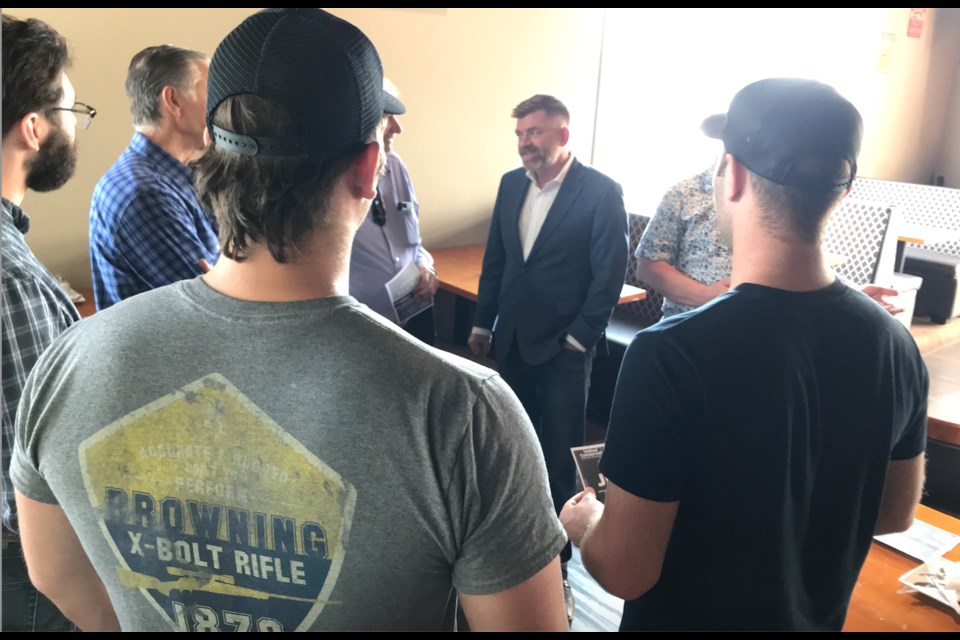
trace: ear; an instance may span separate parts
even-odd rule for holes
[[[13,129],[20,137],[24,145],[33,151],[39,151],[40,145],[47,133],[50,125],[36,112],[31,112],[25,116],[20,121]]]
[[[739,201],[744,195],[749,177],[749,170],[732,155],[728,153],[726,156],[727,168],[723,177],[724,183],[724,194],[727,200],[734,202]]]
[[[379,173],[382,148],[379,142],[370,142],[354,163],[351,171],[354,184],[354,194],[365,199],[373,199],[376,194],[376,190],[380,177]]]
[[[169,113],[175,118],[179,118],[182,110],[179,92],[173,85],[165,85],[158,96],[158,104],[160,107],[161,114]]]
[[[210,144],[212,139],[210,135],[208,127],[204,126],[203,137],[203,142],[205,147],[209,145]]]
[[[569,140],[570,136],[570,130],[566,125],[561,128],[561,146],[566,146]]]

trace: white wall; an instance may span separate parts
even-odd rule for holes
[[[405,130],[394,145],[408,164],[421,205],[423,237],[428,248],[484,241],[500,175],[519,165],[511,108],[535,93],[552,93],[568,104],[572,114],[573,144],[588,153],[593,130],[602,9],[348,8],[330,10],[360,27],[378,47],[386,72],[399,87],[408,112],[402,119]],[[94,184],[127,145],[132,131],[123,85],[130,57],[145,46],[168,43],[212,53],[223,36],[256,9],[169,9],[147,8],[94,9],[4,8],[6,14],[44,19],[68,38],[76,61],[70,75],[80,100],[94,105],[99,113],[90,129],[79,133],[80,157],[77,174],[65,187],[51,194],[28,193],[23,206],[34,222],[27,240],[43,262],[78,286],[89,285],[88,208]]]
[[[518,102],[536,93],[552,93],[566,102],[572,113],[572,148],[583,159],[591,159],[604,9],[354,8],[330,10],[360,26],[377,45],[387,72],[399,87],[408,110],[396,148],[408,163],[422,207],[422,232],[428,248],[484,241],[500,175],[519,165],[510,111]],[[70,74],[80,99],[93,105],[100,111],[90,130],[79,132],[80,160],[76,177],[57,193],[28,194],[23,206],[34,220],[28,240],[41,260],[80,288],[89,284],[87,220],[89,201],[95,182],[125,147],[132,132],[123,84],[130,57],[144,47],[165,42],[212,53],[221,38],[255,9],[65,8],[3,8],[6,14],[44,19],[68,38],[76,61]],[[861,175],[926,183],[935,172],[947,175],[949,185],[960,186],[960,98],[952,88],[960,82],[957,66],[960,46],[958,9],[928,9],[922,38],[906,38],[909,9],[889,9],[884,27],[897,35],[889,70],[878,83],[876,104],[861,107],[872,124],[861,155]],[[669,65],[677,46],[697,51],[698,43],[678,40],[649,60],[632,63]],[[717,73],[726,64],[719,50],[702,50],[703,73]],[[622,144],[643,153],[629,120],[613,124],[622,129]],[[876,67],[864,69],[839,59],[836,65],[852,74],[876,73]],[[642,11],[638,18],[637,37],[659,26],[643,20]],[[696,9],[676,10],[674,20],[695,16]],[[664,87],[651,87],[649,99],[662,99]],[[817,34],[811,33],[810,47],[817,46]],[[678,78],[677,82],[694,82],[696,78]]]

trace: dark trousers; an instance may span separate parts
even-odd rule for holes
[[[36,590],[30,581],[19,541],[15,539],[8,539],[5,532],[3,541],[2,560],[2,632],[67,631],[76,631],[77,629],[50,600]]]
[[[544,455],[553,502],[558,515],[566,501],[576,493],[577,481],[575,464],[570,448],[584,445],[586,418],[586,403],[593,357],[591,354],[564,349],[555,357],[543,364],[531,365],[523,361],[514,342],[506,359],[497,363],[500,374],[519,398],[534,426]],[[559,556],[563,564],[573,555],[569,541]]]
[[[431,346],[435,346],[436,338],[436,334],[434,318],[434,307],[431,307],[410,318],[402,327],[406,331],[423,342]]]

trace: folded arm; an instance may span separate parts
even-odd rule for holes
[[[668,262],[637,257],[636,275],[638,279],[671,300],[681,304],[697,307],[706,303],[729,290],[730,284],[729,277],[710,284],[704,284],[684,274]]]
[[[215,262],[218,256],[217,247],[208,247],[202,239],[195,218],[196,212],[191,211],[175,196],[158,191],[142,192],[131,202],[116,230],[115,242],[134,275],[149,288],[154,288],[203,274],[199,262],[203,257],[209,263]]]

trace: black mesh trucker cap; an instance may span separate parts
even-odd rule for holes
[[[213,141],[217,146],[248,155],[286,156],[330,152],[366,142],[366,137],[386,112],[402,115],[405,109],[401,102],[383,90],[381,60],[372,42],[354,25],[318,8],[268,8],[251,15],[223,39],[213,54],[208,74],[208,98],[206,119]],[[213,126],[212,115],[225,98],[241,94],[253,94],[285,107],[303,126],[303,135],[287,138],[252,137]]]
[[[726,150],[753,172],[773,182],[806,190],[826,192],[848,188],[855,176],[862,135],[862,119],[857,109],[833,88],[818,81],[794,78],[770,78],[747,85],[735,95],[726,114],[713,115],[703,121],[701,128],[707,136],[723,140]],[[823,173],[833,169],[830,159],[841,159],[849,162],[850,174]]]

